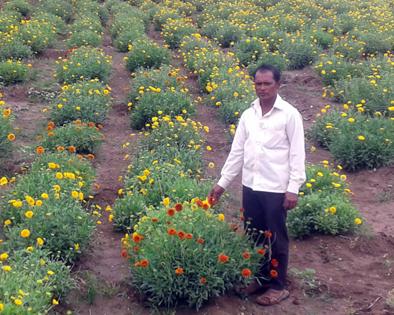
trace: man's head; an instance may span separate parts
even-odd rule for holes
[[[255,91],[260,100],[260,102],[264,104],[273,105],[279,90],[280,84],[281,74],[279,70],[275,67],[271,65],[267,65],[263,64],[257,68],[254,77]]]

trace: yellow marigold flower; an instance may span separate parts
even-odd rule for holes
[[[318,171],[317,176],[322,177],[325,175],[321,172],[319,172]]]
[[[356,120],[352,117],[348,118],[348,120],[349,123],[354,123],[355,121]]]
[[[84,200],[84,196],[83,192],[79,192],[78,195],[79,200],[82,201]]]
[[[357,225],[361,225],[363,223],[362,219],[357,217],[356,219],[355,217],[354,223]]]
[[[58,168],[58,165],[56,163],[50,162],[49,161],[48,166],[50,169],[54,169]]]
[[[46,193],[42,193],[41,196],[41,198],[46,199],[50,198],[48,197],[50,196]]]
[[[63,174],[61,172],[57,172],[56,174],[56,178],[59,179],[63,179]]]
[[[3,271],[8,272],[12,270],[12,267],[8,265],[4,265],[2,268]]]
[[[206,145],[206,150],[208,151],[212,151],[212,147],[208,145],[207,147]]]
[[[387,109],[390,111],[394,111],[394,106],[389,106]]]
[[[59,301],[57,299],[53,298],[52,301],[52,305],[58,305],[59,303]]]
[[[34,214],[33,211],[29,210],[25,212],[25,217],[29,219],[31,219],[32,218]]]
[[[8,180],[7,177],[2,177],[0,180],[0,186],[3,186],[8,184]]]
[[[224,221],[225,219],[225,217],[223,213],[219,213],[221,214],[218,214],[218,220],[220,221]]]
[[[36,240],[37,246],[41,247],[42,246],[44,245],[44,240],[42,238],[38,237]]]
[[[79,198],[79,192],[74,190],[71,192],[71,194],[72,198],[77,199]]]
[[[14,141],[16,138],[15,134],[11,133],[7,135],[7,139],[10,141]]]
[[[335,214],[337,210],[336,207],[333,206],[329,208],[330,213],[334,215]]]
[[[108,221],[111,222],[113,221],[113,216],[114,218],[113,214],[110,214],[108,217]]]
[[[163,199],[162,204],[166,207],[168,207],[170,203],[170,198],[167,197]]]
[[[29,229],[24,229],[20,232],[20,236],[23,238],[27,238],[29,237],[31,233]]]
[[[23,204],[21,200],[13,200],[12,202],[12,206],[16,207],[14,208],[18,208],[22,207]]]
[[[7,226],[12,224],[12,221],[10,219],[6,219],[4,222],[4,226]]]
[[[343,174],[341,175],[340,176],[341,180],[346,180],[347,178],[348,177],[344,174]]]
[[[326,160],[324,160],[321,162],[325,165],[328,165],[330,163]]]
[[[23,305],[23,301],[20,299],[18,298],[14,300],[14,304],[18,306],[19,306]]]
[[[4,304],[0,302],[0,311],[1,313],[4,309]]]
[[[7,260],[9,256],[8,253],[4,252],[5,253],[0,254],[0,261],[4,261]]]
[[[359,139],[357,140],[364,141],[365,139],[366,138],[362,135],[359,135],[357,138]]]
[[[209,168],[214,168],[215,166],[216,165],[212,162],[211,161],[208,165]]]
[[[48,270],[47,273],[50,277],[51,276],[55,274],[52,270]]]
[[[29,252],[33,252],[34,248],[31,246],[30,246],[25,249]]]

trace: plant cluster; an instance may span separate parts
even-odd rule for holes
[[[16,61],[9,59],[9,60],[1,62],[0,60],[0,84],[4,85],[8,85],[25,81],[28,77],[30,70],[30,63],[29,65],[25,64],[18,60]]]
[[[3,162],[11,156],[13,147],[12,144],[16,137],[13,128],[12,124],[13,120],[12,109],[6,104],[4,100],[2,100],[3,95],[0,91],[0,161],[4,161]]]
[[[309,165],[307,168],[307,180],[300,192],[300,198],[297,207],[289,212],[287,221],[290,234],[294,237],[303,237],[318,233],[335,235],[355,232],[363,222],[359,211],[353,206],[349,197],[351,193],[346,181],[346,175],[340,173],[341,165],[335,171],[329,167],[328,161],[323,161],[323,165]]]

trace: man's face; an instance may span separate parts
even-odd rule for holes
[[[275,81],[273,77],[273,73],[270,71],[266,71],[260,72],[260,71],[256,73],[254,81],[255,88],[256,94],[262,102],[269,102],[275,100],[276,97],[280,86],[280,83]]]

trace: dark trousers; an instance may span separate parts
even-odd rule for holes
[[[279,264],[275,267],[268,263],[261,266],[259,277],[263,283],[268,283],[271,288],[279,290],[283,289],[285,286],[288,264],[289,248],[289,241],[286,224],[287,211],[283,207],[284,193],[274,193],[270,192],[254,191],[250,188],[243,186],[243,197],[244,219],[246,233],[250,234],[259,245],[264,241],[264,231],[269,231],[272,233],[271,242],[272,259],[276,259]],[[278,275],[275,279],[270,276],[270,270],[276,270]]]

